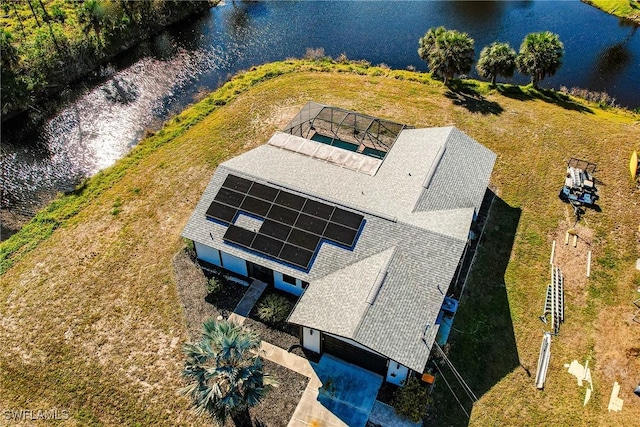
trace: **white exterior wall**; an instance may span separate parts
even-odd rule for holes
[[[222,268],[220,257],[220,251],[214,248],[212,248],[197,242],[193,242],[196,250],[197,257],[202,260]]]
[[[307,349],[315,352],[320,354],[320,344],[321,332],[317,330],[311,329],[303,326],[303,347]]]
[[[222,267],[228,270],[246,277],[248,275],[247,264],[245,260],[235,256],[226,253],[220,250],[222,262]]]
[[[296,284],[295,286],[284,281],[282,273],[275,271],[273,272],[274,279],[274,285],[276,289],[279,289],[292,294],[299,296],[303,293],[302,282],[301,280],[296,278]]]
[[[386,379],[387,382],[397,385],[402,385],[401,383],[406,380],[408,373],[408,368],[392,360],[389,360],[389,364]]]

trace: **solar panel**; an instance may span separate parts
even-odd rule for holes
[[[307,215],[301,213],[295,223],[295,227],[307,231],[320,235],[322,235],[327,225],[327,221]]]
[[[252,181],[230,174],[229,174],[223,183],[223,187],[233,189],[241,193],[246,193],[249,189],[251,187]]]
[[[254,182],[249,191],[248,194],[263,199],[272,203],[278,194],[279,190],[273,187],[268,186],[260,183]]]
[[[223,239],[240,245],[249,248],[256,234],[255,232],[233,225],[230,225],[224,235]]]
[[[306,200],[305,198],[285,191],[280,191],[275,201],[278,204],[292,209],[298,211],[302,208]]]
[[[331,216],[333,212],[334,207],[308,198],[302,210],[304,212],[311,215],[328,220]]]
[[[272,220],[266,219],[260,228],[259,232],[266,235],[270,236],[283,241],[286,241],[289,234],[291,230],[291,227],[274,221]]]
[[[229,225],[224,235],[223,240],[246,248],[304,269],[308,268],[323,239],[349,248],[353,247],[358,233],[364,219],[362,215],[339,208],[333,205],[300,196],[279,188],[229,174],[222,185],[206,213],[207,218],[222,222]],[[233,225],[239,211],[264,219],[258,233]]]
[[[269,210],[271,206],[271,204],[267,202],[250,196],[246,196],[240,208],[250,213],[252,213],[261,217],[265,216]]]
[[[294,228],[291,233],[287,241],[289,243],[311,251],[315,252],[316,249],[322,237]]]
[[[351,228],[358,230],[359,229],[363,219],[363,216],[358,214],[341,209],[336,207],[331,217],[331,221],[338,224]]]
[[[333,223],[329,223],[324,233],[324,237],[337,243],[341,244],[350,248],[353,244],[358,231],[351,228],[344,227],[340,225]]]
[[[278,257],[279,253],[284,245],[284,242],[275,239],[261,234],[257,234],[255,238],[251,244],[251,248],[259,252],[269,255],[273,257]]]
[[[273,205],[268,213],[267,217],[276,221],[289,225],[293,225],[299,213],[293,210],[276,205]]]
[[[285,244],[280,254],[280,258],[285,261],[300,267],[307,269],[309,265],[314,253],[310,251],[302,249],[292,245]]]
[[[235,207],[239,207],[244,199],[244,195],[235,191],[222,187],[218,192],[215,198],[215,200],[228,205]]]
[[[215,201],[213,201],[210,205],[206,213],[206,217],[210,219],[221,221],[228,224],[232,223],[237,213],[237,209],[230,207]]]

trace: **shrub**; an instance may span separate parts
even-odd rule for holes
[[[615,102],[615,98],[613,98],[605,92],[592,91],[576,87],[569,89],[565,86],[560,86],[560,92],[577,97],[585,99],[589,101],[597,103],[600,107],[604,108],[611,107],[619,107]]]
[[[264,322],[273,324],[282,323],[285,321],[293,306],[289,299],[281,295],[275,294],[269,294],[258,303],[257,308],[257,315],[260,320]]]
[[[345,64],[349,63],[349,60],[346,54],[345,53],[341,53],[336,59],[336,62],[340,64]]]
[[[209,279],[207,283],[207,290],[210,294],[213,293],[217,293],[221,291],[224,287],[224,285],[223,281],[219,278],[215,276]]]
[[[307,48],[304,57],[306,59],[314,60],[318,60],[324,58],[325,56],[325,52],[323,47],[319,47],[321,48]]]
[[[427,386],[414,377],[410,375],[404,387],[398,389],[394,395],[392,405],[397,413],[406,417],[415,422],[419,422],[426,416],[428,407],[433,401]]]

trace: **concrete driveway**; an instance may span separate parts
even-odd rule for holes
[[[360,427],[365,427],[375,401],[379,389],[383,380],[381,376],[328,355],[324,353],[318,364],[311,363],[315,375],[311,379],[288,425],[292,427],[324,426],[329,427],[337,426]]]

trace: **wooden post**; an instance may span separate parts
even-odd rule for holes
[[[569,241],[569,232],[567,231],[565,235],[565,245],[568,245]]]
[[[578,237],[577,235],[574,235],[573,242],[573,246],[574,248],[577,247],[577,243]]]
[[[590,273],[591,255],[591,251],[588,251],[587,258],[587,264],[586,277],[588,278],[590,277]]]

